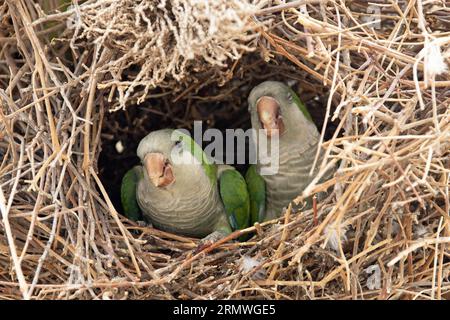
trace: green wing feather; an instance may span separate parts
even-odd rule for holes
[[[230,169],[226,169],[220,174],[219,181],[219,187],[221,198],[225,208],[231,227],[235,230],[247,228],[250,222],[250,202],[246,182],[240,173],[230,166]]]
[[[300,110],[308,120],[313,121],[313,120],[308,110],[304,104],[300,99],[296,93],[290,88],[289,89],[291,94],[294,102],[298,107]]]
[[[138,205],[137,199],[136,197],[137,185],[140,179],[143,177],[142,172],[142,167],[136,166],[131,169],[127,171],[122,180],[121,187],[121,200],[124,211],[125,216],[130,219],[136,221],[141,219],[141,211]]]
[[[252,226],[255,222],[260,222],[264,221],[265,215],[265,211],[266,191],[265,182],[261,176],[258,173],[255,165],[251,165],[247,171],[245,178],[246,181],[250,199],[250,208],[251,222]]]

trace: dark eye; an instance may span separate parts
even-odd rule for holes
[[[293,97],[291,93],[288,93],[287,96],[289,102],[292,102],[293,101]]]
[[[179,141],[178,139],[175,143],[174,148],[178,151],[176,152],[181,152],[183,150],[183,146],[181,138]]]

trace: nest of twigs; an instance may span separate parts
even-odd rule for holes
[[[98,0],[76,1],[69,7],[62,1],[5,0],[0,2],[0,299],[126,299],[319,299],[450,299],[450,223],[449,219],[450,79],[448,71],[450,10],[443,1],[399,1],[386,3],[358,1],[294,1],[286,4],[276,1],[210,1]],[[311,210],[288,211],[279,218],[242,231],[255,234],[246,242],[222,241],[200,252],[195,252],[198,240],[178,236],[133,223],[122,216],[115,194],[121,175],[132,163],[137,141],[150,131],[165,126],[190,128],[193,120],[203,120],[209,127],[249,127],[246,98],[250,88],[267,78],[289,82],[306,102],[321,129],[324,160],[315,164],[320,168],[318,176],[295,201],[332,187],[330,195]],[[331,180],[319,183],[321,174],[335,164],[339,169]],[[113,147],[119,140],[124,146],[125,152]]]

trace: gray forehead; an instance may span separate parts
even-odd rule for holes
[[[289,100],[290,91],[288,86],[280,82],[276,81],[266,81],[253,88],[248,98],[249,110],[255,107],[256,102],[260,97],[265,96],[269,96],[274,98],[277,100],[281,100],[280,103],[284,100]]]
[[[173,129],[165,129],[161,130],[154,131],[150,133],[141,140],[139,144],[137,150],[137,155],[142,161],[146,154],[152,152],[158,152],[166,154],[170,151],[174,143],[171,138],[172,138]]]

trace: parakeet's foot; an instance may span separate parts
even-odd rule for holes
[[[194,253],[197,253],[205,249],[221,239],[227,236],[227,234],[225,232],[221,231],[214,231],[214,232],[210,234],[202,239],[200,241],[197,247],[194,251]]]
[[[141,227],[144,227],[149,228],[153,227],[152,223],[142,220],[138,220],[137,222],[136,220],[136,224]]]

